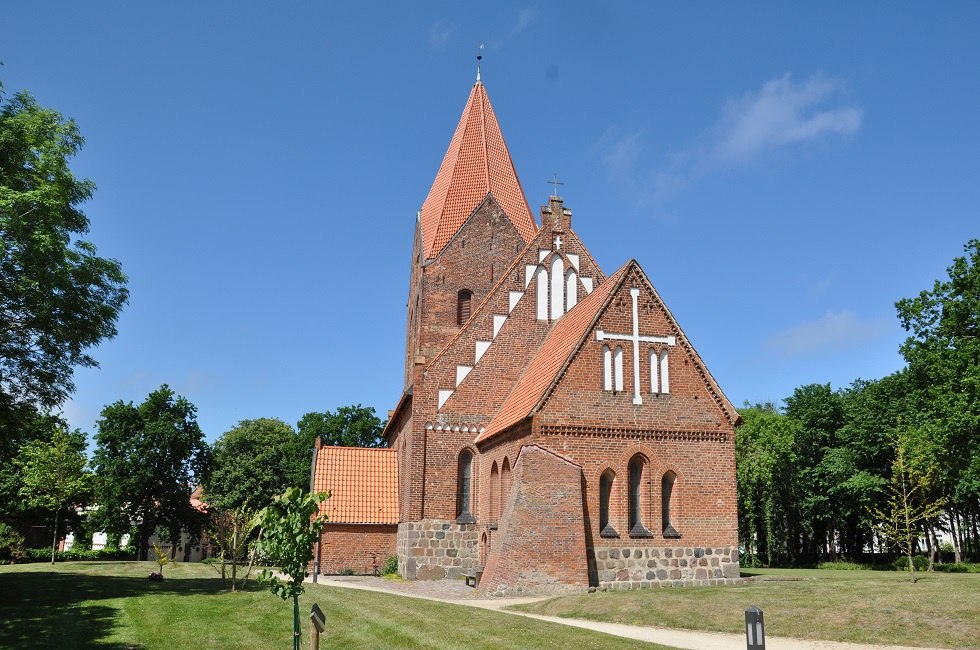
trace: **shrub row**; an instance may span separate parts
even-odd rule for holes
[[[96,550],[72,548],[66,551],[60,551],[56,553],[56,561],[129,560],[136,560],[136,553],[130,550],[105,548]],[[29,563],[51,561],[51,552],[50,548],[45,549],[33,548],[24,550],[24,556],[18,562]]]

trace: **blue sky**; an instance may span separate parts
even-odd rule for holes
[[[72,168],[100,188],[85,207],[100,254],[119,259],[130,278],[131,299],[118,322],[119,335],[93,351],[102,367],[76,371],[77,392],[63,410],[73,426],[92,432],[102,406],[117,400],[138,402],[163,382],[191,400],[210,440],[245,418],[278,417],[294,424],[305,412],[355,403],[374,406],[382,418],[401,396],[406,297],[414,220],[438,168],[473,82],[477,41],[485,42],[483,77],[533,212],[546,201],[555,171],[576,230],[607,274],[636,257],[732,402],[781,400],[802,384],[877,378],[901,368],[901,331],[893,302],[932,286],[969,239],[980,236],[980,2],[747,3],[490,3],[6,2],[0,27],[0,76],[9,92],[24,89],[78,122],[87,142]]]

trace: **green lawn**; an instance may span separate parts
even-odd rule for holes
[[[170,564],[165,569],[166,581],[152,584],[145,578],[157,566],[151,562],[70,562],[56,565],[40,564],[0,567],[0,648],[79,648],[195,650],[202,648],[291,648],[292,605],[258,588],[230,594],[212,569],[200,564]],[[644,648],[665,648],[501,613],[365,591],[310,585],[300,603],[303,615],[304,647],[308,647],[310,605],[316,601],[327,616],[328,631],[321,639],[321,648]]]
[[[754,604],[764,611],[767,635],[880,644],[956,648],[980,648],[980,574],[918,574],[921,580],[911,585],[907,573],[868,571],[801,570],[750,570],[765,580],[737,587],[672,588],[607,592],[558,598],[517,608],[526,612],[631,624],[743,633],[744,609]]]

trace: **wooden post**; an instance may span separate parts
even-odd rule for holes
[[[311,650],[319,650],[319,639],[320,635],[325,629],[325,615],[315,602],[311,609],[310,617],[311,621],[311,635],[310,640]]]

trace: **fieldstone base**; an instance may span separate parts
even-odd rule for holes
[[[594,549],[600,589],[630,589],[673,586],[702,586],[740,583],[738,548],[732,547],[712,548],[692,547],[603,547]]]
[[[447,578],[457,578],[475,568],[479,561],[478,532],[475,524],[458,524],[453,521],[440,519],[427,519],[422,521],[402,523],[398,525],[396,543],[400,576],[408,580],[433,580]]]

